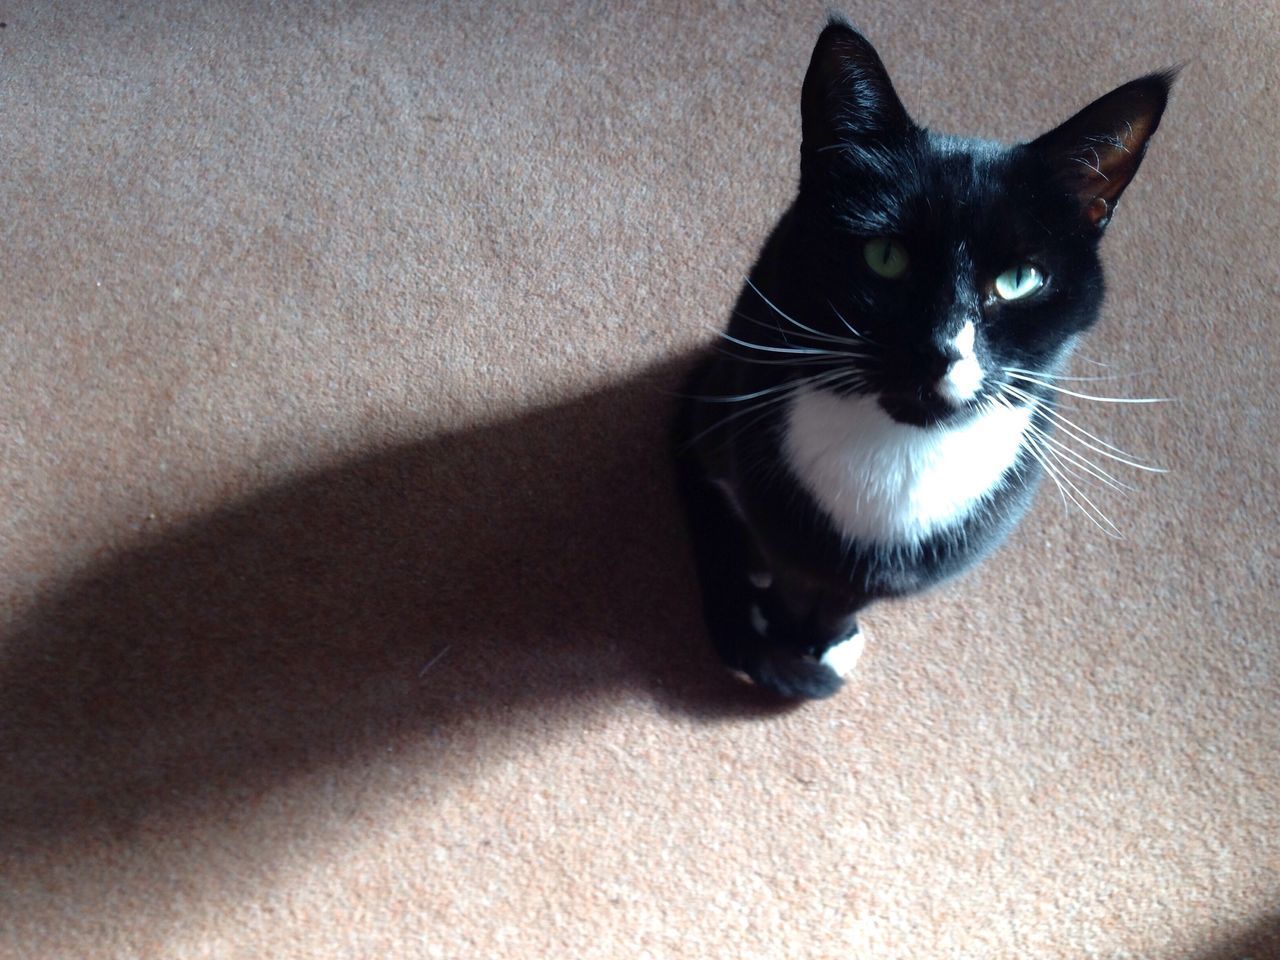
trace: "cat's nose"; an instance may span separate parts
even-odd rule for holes
[[[945,345],[946,364],[932,387],[935,393],[953,406],[958,406],[974,398],[980,392],[984,378],[984,372],[975,350],[976,330],[972,322],[965,324],[956,336]]]

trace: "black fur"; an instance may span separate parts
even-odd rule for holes
[[[856,628],[856,612],[874,600],[914,593],[961,571],[997,545],[1025,510],[1039,475],[1039,464],[1024,448],[1000,492],[974,512],[918,543],[851,542],[840,533],[791,472],[781,446],[790,384],[814,369],[791,364],[785,351],[859,333],[874,359],[858,361],[864,380],[832,389],[873,395],[893,419],[919,428],[962,424],[989,395],[994,384],[957,409],[931,391],[952,358],[950,342],[967,321],[980,332],[976,351],[990,380],[1005,366],[1051,372],[1061,364],[1075,339],[1096,321],[1104,292],[1097,244],[1161,117],[1172,73],[1145,76],[1110,93],[1040,139],[1013,147],[937,135],[912,123],[872,45],[845,23],[832,20],[818,39],[802,91],[802,141],[799,194],[768,240],[730,319],[727,339],[693,372],[672,439],[711,635],[723,661],[773,691],[796,698],[829,696],[842,681],[818,659]],[[1003,302],[992,294],[992,278],[1022,261],[1034,264],[1048,278],[1044,287],[1024,301]],[[911,254],[906,277],[887,281],[867,268],[862,247],[878,236],[896,238]],[[751,622],[753,604],[768,624],[762,635]],[[774,578],[767,589],[752,585],[753,572]],[[1047,405],[1045,390],[1021,383]],[[1044,413],[1035,425],[1049,431]]]

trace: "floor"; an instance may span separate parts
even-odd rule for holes
[[[1178,62],[1185,66],[1161,129],[1105,240],[1109,302],[1078,368],[1124,375],[1098,389],[1176,402],[1133,406],[1079,402],[1080,424],[1171,472],[1124,472],[1134,491],[1097,501],[1124,534],[1112,540],[1046,488],[1022,528],[981,570],[932,594],[871,611],[863,664],[836,700],[785,710],[726,677],[707,649],[661,436],[680,374],[726,316],[753,255],[796,187],[799,83],[824,14],[821,4],[219,3],[0,2],[0,699],[0,957],[27,958],[1119,958],[1209,960],[1280,957],[1280,637],[1277,197],[1277,7],[1239,2],[991,4],[957,9],[869,0],[848,11],[876,43],[916,119],[936,128],[1011,140],[1033,137],[1125,79]]]

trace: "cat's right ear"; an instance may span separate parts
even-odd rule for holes
[[[869,41],[845,22],[833,17],[818,38],[802,88],[802,152],[806,154],[842,143],[871,139],[889,139],[910,129],[913,125],[877,53]]]

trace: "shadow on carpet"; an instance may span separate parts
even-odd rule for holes
[[[1280,913],[1274,913],[1256,922],[1249,928],[1230,940],[1223,941],[1200,952],[1190,954],[1186,960],[1280,960]]]
[[[0,681],[0,851],[76,836],[123,836],[197,796],[221,805],[262,793],[300,772],[358,760],[362,754],[464,721],[493,735],[535,713],[540,722],[608,694],[644,692],[665,706],[707,718],[775,709],[727,679],[712,661],[697,614],[694,587],[665,450],[665,423],[684,362],[674,362],[604,391],[501,422],[398,447],[282,485],[96,565],[43,599],[8,640]]]

